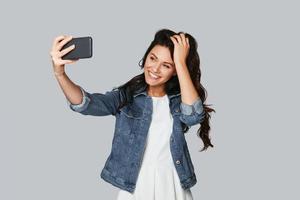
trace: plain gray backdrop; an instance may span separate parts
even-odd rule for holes
[[[53,40],[57,36],[63,34],[70,35],[74,37],[91,36],[94,42],[94,56],[90,59],[83,59],[74,64],[66,65],[66,71],[70,79],[90,92],[105,92],[124,83],[141,72],[138,64],[157,31],[162,28],[187,32],[194,36],[198,43],[198,51],[201,60],[202,82],[208,93],[206,103],[216,110],[211,116],[211,139],[215,147],[200,153],[202,142],[196,135],[197,126],[191,128],[186,137],[195,168],[198,182],[191,190],[195,200],[209,200],[230,199],[234,200],[271,199],[299,199],[299,133],[299,44],[299,3],[295,1],[268,1],[264,0],[240,1],[236,0],[220,1],[54,1],[2,1],[0,6],[1,34],[0,40],[1,60],[0,86],[1,92],[1,126],[0,150],[1,154],[0,187],[0,199],[11,200],[23,199],[34,200],[83,200],[116,199],[118,189],[100,178],[100,174],[111,147],[115,118],[111,116],[102,117],[84,116],[70,110],[63,94],[54,76],[51,63],[50,52]]]

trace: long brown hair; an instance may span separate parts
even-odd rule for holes
[[[211,143],[209,135],[210,128],[209,121],[210,117],[210,112],[215,112],[215,110],[208,107],[208,105],[204,103],[207,96],[207,92],[200,82],[201,78],[200,63],[200,59],[197,51],[198,45],[195,39],[189,34],[185,32],[185,36],[188,37],[190,46],[188,55],[186,61],[187,66],[193,83],[203,103],[205,115],[200,127],[197,131],[197,136],[201,138],[204,145],[200,151],[206,150],[209,146],[214,147]],[[144,72],[136,76],[124,84],[113,89],[114,90],[118,89],[125,93],[125,99],[123,99],[121,104],[118,109],[133,101],[134,92],[141,88],[143,88],[148,85],[145,80]],[[160,45],[169,48],[171,55],[173,60],[174,45],[169,36],[182,33],[183,32],[176,33],[168,29],[162,29],[157,31],[152,42],[146,51],[142,59],[142,64],[139,63],[140,68],[143,69],[147,56],[151,50],[155,45]],[[165,88],[165,92],[169,95],[181,92],[179,82],[177,75],[170,78],[166,83]],[[190,127],[183,123],[183,133],[186,133]]]

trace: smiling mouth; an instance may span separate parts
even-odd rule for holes
[[[149,76],[153,79],[159,79],[160,77],[156,75],[149,71],[147,72],[149,72]]]

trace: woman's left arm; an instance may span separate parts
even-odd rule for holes
[[[186,58],[188,54],[189,48],[188,38],[185,37],[183,33],[179,35],[175,35],[171,36],[171,40],[173,41],[174,45],[174,62],[179,82],[180,86],[181,94],[181,109],[182,115],[180,118],[183,122],[190,126],[194,125],[201,122],[204,118],[204,111],[202,102],[193,83],[186,64]]]
[[[182,102],[186,104],[191,105],[198,99],[199,99],[199,96],[194,86],[189,73],[188,68],[186,64],[186,59],[189,52],[189,48],[190,48],[189,44],[188,37],[185,37],[184,33],[179,34],[181,35],[174,35],[170,37],[174,45],[174,53],[173,57],[176,70],[178,78],[180,85],[181,94]]]
[[[186,104],[191,105],[198,99],[200,98],[191,79],[187,66],[185,62],[181,62],[183,63],[176,63],[176,69],[179,82],[180,85],[181,97],[182,102]]]

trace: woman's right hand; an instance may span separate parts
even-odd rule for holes
[[[56,37],[53,42],[52,48],[50,53],[52,61],[53,67],[54,72],[57,74],[61,74],[65,72],[65,64],[69,64],[74,63],[80,59],[72,60],[63,60],[61,57],[63,56],[74,49],[76,45],[72,45],[62,50],[61,50],[64,45],[72,39],[72,36],[61,35]]]

